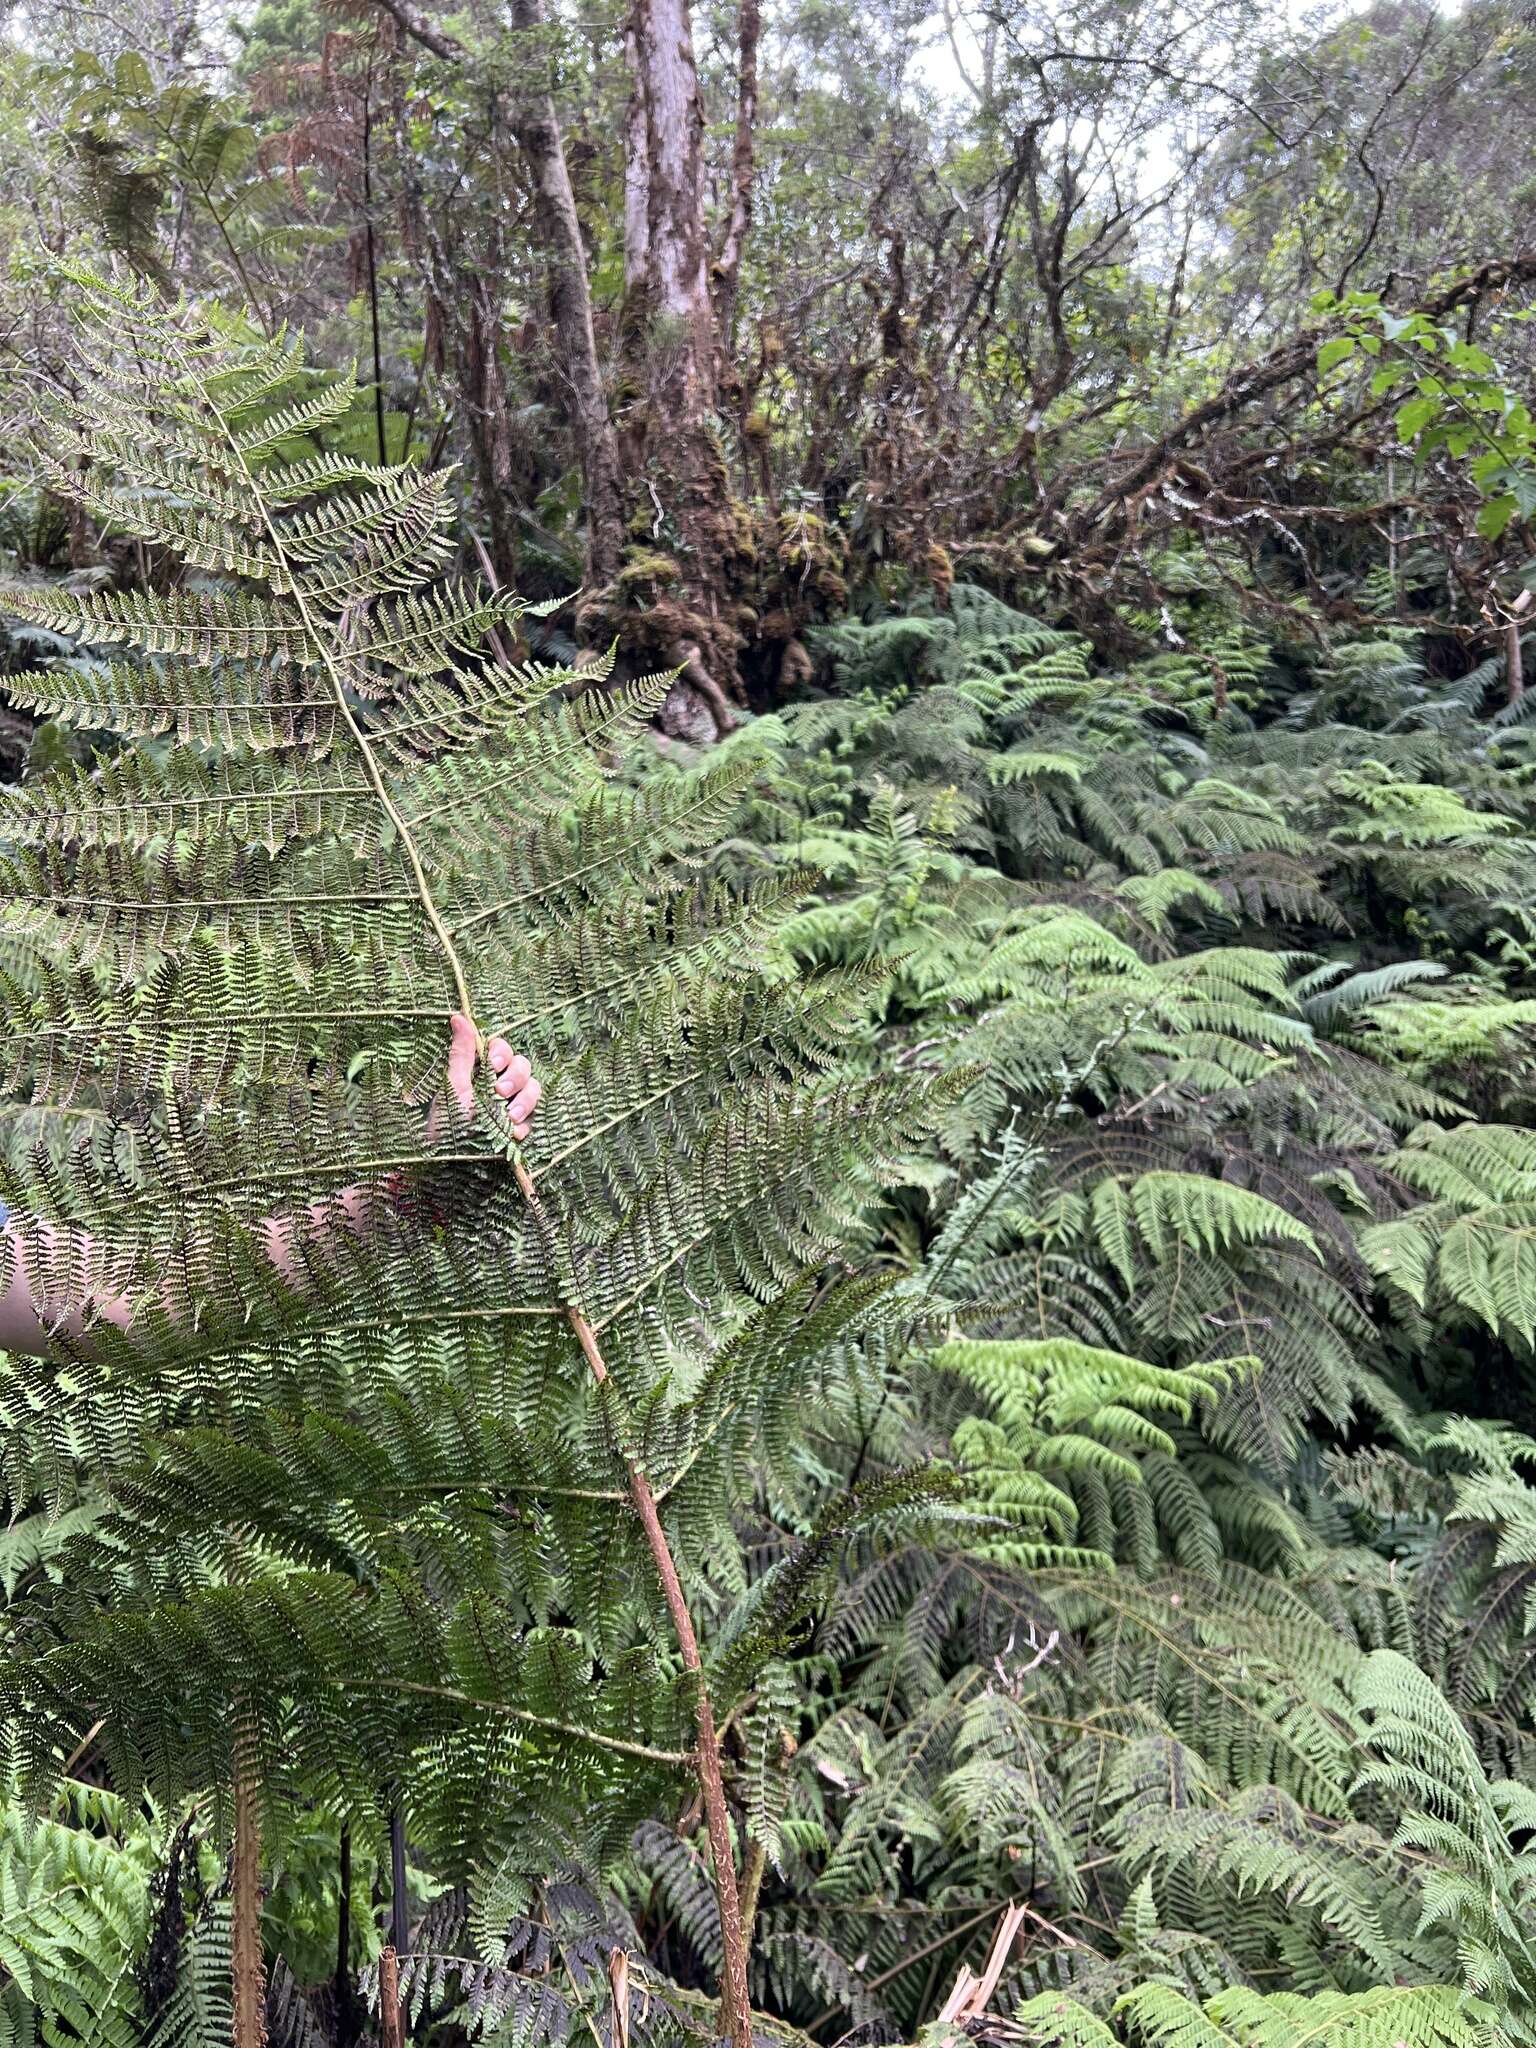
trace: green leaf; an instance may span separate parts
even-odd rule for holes
[[[114,81],[117,92],[126,99],[149,99],[154,93],[154,78],[144,57],[136,51],[126,51],[118,57],[114,69]]]
[[[1505,531],[1518,509],[1518,502],[1513,494],[1504,494],[1485,503],[1476,517],[1476,530],[1482,538],[1490,541],[1497,540]]]
[[[1395,423],[1400,439],[1405,443],[1410,442],[1439,416],[1441,407],[1438,399],[1432,396],[1420,395],[1404,404],[1396,414]]]

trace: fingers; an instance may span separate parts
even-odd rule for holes
[[[477,1043],[475,1029],[469,1018],[460,1012],[454,1012],[450,1021],[450,1046],[447,1064],[448,1079],[454,1096],[466,1118],[472,1118],[475,1110],[474,1087],[474,1073],[477,1055]]]
[[[529,1135],[533,1115],[542,1094],[542,1085],[532,1075],[530,1063],[524,1055],[513,1055],[505,1040],[493,1040],[489,1056],[498,1076],[494,1084],[495,1092],[507,1105],[507,1114],[514,1138],[520,1143]]]
[[[526,1079],[531,1070],[525,1057],[514,1055],[509,1043],[503,1036],[493,1036],[487,1044],[487,1060],[494,1074],[504,1076],[516,1069],[520,1069],[522,1078]]]
[[[520,1143],[530,1135],[533,1116],[543,1092],[541,1083],[533,1077],[530,1063],[524,1055],[514,1053],[506,1038],[497,1036],[490,1039],[486,1048],[486,1061],[495,1077],[493,1085],[496,1095],[507,1104],[507,1114],[514,1138]]]
[[[530,1077],[519,1090],[508,1098],[508,1113],[514,1137],[521,1143],[530,1133],[533,1115],[543,1092],[541,1083],[535,1078]],[[498,1093],[503,1092],[502,1082],[497,1082]]]

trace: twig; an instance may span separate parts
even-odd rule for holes
[[[1005,1908],[980,1978],[964,1965],[939,2015],[940,2022],[952,2024],[980,2017],[995,1991],[1025,1915],[1025,1908],[1018,1902]]]

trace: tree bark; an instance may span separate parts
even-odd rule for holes
[[[397,1951],[387,1943],[381,1951],[379,1971],[380,2029],[382,2048],[405,2048],[404,2030],[399,1985]]]
[[[649,209],[650,175],[645,98],[640,88],[640,69],[635,8],[627,13],[624,29],[625,66],[632,85],[625,118],[624,212],[623,216],[625,289],[632,309],[638,307],[644,298],[650,262]]]
[[[339,1850],[337,1942],[333,1984],[334,2024],[337,2048],[355,2048],[360,2033],[350,1963],[352,1896],[352,1841],[350,1828],[344,1824],[340,1830]]]
[[[704,172],[704,114],[694,51],[689,0],[632,0],[625,39],[633,93],[626,128],[626,333],[632,382],[641,396],[626,425],[628,466],[656,495],[654,582],[643,613],[624,629],[653,659],[682,670],[662,716],[668,729],[688,738],[730,730],[735,721],[728,706],[743,632],[731,602],[732,568],[745,543],[716,426],[723,344],[711,288]],[[755,43],[749,64],[755,99]]]
[[[758,54],[761,31],[761,0],[740,0],[738,15],[738,63],[736,120],[732,161],[732,208],[715,268],[716,314],[721,360],[717,374],[723,383],[728,375],[733,343],[741,259],[752,221],[758,86]]]
[[[514,120],[515,133],[534,178],[542,234],[550,260],[550,310],[570,393],[570,417],[578,451],[587,510],[587,572],[589,583],[607,582],[617,571],[624,533],[623,489],[617,438],[611,420],[597,346],[586,249],[553,95],[546,90],[534,92]],[[516,30],[536,30],[545,24],[544,0],[512,0],[511,17]]]
[[[645,309],[652,322],[663,321],[676,331],[656,338],[651,395],[669,417],[689,422],[711,408],[715,396],[714,319],[708,284],[708,250],[704,206],[704,114],[694,51],[688,0],[633,0],[628,38],[643,125],[646,192]]]
[[[246,1736],[238,1732],[235,1745],[234,1836],[232,1859],[232,1946],[233,2048],[266,2048],[266,1985],[261,1930],[261,1840],[257,1768]]]
[[[540,234],[550,263],[550,312],[568,393],[568,418],[582,475],[587,517],[587,574],[589,582],[606,582],[616,572],[624,534],[624,496],[617,438],[609,412],[594,324],[587,256],[558,113],[548,88],[535,86],[513,111],[512,130],[532,176]],[[401,0],[375,0],[409,37],[445,62],[463,60],[464,46]],[[512,0],[511,17],[515,29],[532,32],[545,26],[544,0]],[[484,405],[482,393],[470,392],[471,407]],[[499,559],[500,572],[509,573],[513,564]]]

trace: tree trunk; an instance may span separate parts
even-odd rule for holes
[[[244,1733],[236,1735],[232,1872],[232,1946],[233,2048],[266,2048],[266,1986],[261,1931],[261,1843],[257,1766]]]
[[[625,118],[624,228],[624,277],[629,313],[638,309],[644,300],[649,269],[649,195],[650,179],[645,98],[639,87],[640,67],[635,9],[631,7],[624,26],[624,49],[626,69],[632,85]]]
[[[534,178],[541,232],[550,261],[550,305],[562,366],[569,383],[570,417],[582,473],[587,515],[587,574],[589,583],[607,582],[617,571],[624,534],[623,489],[617,439],[611,420],[597,347],[586,250],[553,95],[546,90],[532,92],[515,119],[515,133]],[[512,0],[511,17],[516,30],[535,30],[545,25],[544,0]]]
[[[596,338],[586,250],[557,111],[548,85],[535,82],[513,111],[512,131],[532,174],[540,236],[550,263],[550,310],[568,398],[567,414],[582,475],[587,518],[587,576],[589,583],[604,583],[616,573],[624,535],[624,493],[617,438],[610,418]],[[479,439],[491,439],[488,452],[476,451],[492,527],[492,552],[499,574],[510,579],[516,567],[498,529],[500,486],[496,437],[505,434],[506,400],[501,387],[494,312],[489,325],[472,309],[469,325],[471,372],[465,394],[471,422],[482,421]],[[464,46],[403,0],[375,0],[406,35],[443,61],[462,62]],[[461,293],[448,290],[451,267],[437,249],[431,223],[423,220],[424,240],[436,259],[429,263],[428,287],[448,314]],[[545,25],[544,0],[512,0],[512,26],[523,32]],[[481,278],[467,294],[491,302],[490,281]]]
[[[681,671],[662,719],[671,731],[702,739],[732,729],[737,655],[754,617],[731,601],[736,572],[753,558],[748,513],[734,500],[716,421],[742,249],[750,222],[761,0],[742,0],[732,206],[713,294],[705,198],[704,117],[688,0],[632,0],[623,38],[633,91],[625,125],[625,357],[631,396],[620,437],[608,412],[595,336],[588,261],[553,97],[537,84],[523,94],[513,117],[518,144],[533,174],[543,241],[552,262],[551,311],[569,392],[568,417],[577,445],[588,508],[588,594],[576,618],[584,639],[617,634],[635,662]],[[463,46],[405,0],[374,0],[410,37],[442,59],[462,59]],[[513,25],[523,31],[543,26],[545,0],[511,0]],[[626,513],[635,502],[653,514],[634,541]],[[488,412],[491,393],[469,393],[470,404]]]
[[[730,375],[741,258],[751,225],[755,160],[755,135],[758,93],[758,53],[761,31],[761,0],[740,0],[738,15],[738,64],[736,121],[732,162],[732,207],[720,253],[714,267],[717,323],[721,359],[717,372],[722,385]]]
[[[380,2025],[382,2048],[405,2048],[404,2031],[399,1985],[398,1956],[393,1946],[386,1944],[381,1951],[379,1971]]]
[[[1516,705],[1523,697],[1525,687],[1521,630],[1523,620],[1534,602],[1531,590],[1523,590],[1509,607],[1505,627],[1505,675],[1507,700],[1510,705]]]
[[[350,1963],[352,1901],[352,1841],[350,1828],[344,1824],[340,1832],[336,1961],[333,1976],[334,2029],[337,2048],[355,2048],[360,2034]]]
[[[663,323],[672,331],[654,337],[651,396],[670,419],[694,420],[710,408],[715,395],[714,316],[709,292],[708,249],[704,205],[704,114],[694,53],[688,0],[633,0],[627,47],[631,53],[644,137],[647,241],[643,274],[646,311],[652,323]]]
[[[626,126],[626,274],[630,288],[625,324],[634,384],[643,395],[626,424],[630,466],[652,492],[657,512],[644,565],[649,577],[634,576],[631,587],[645,609],[629,630],[654,658],[683,669],[662,717],[669,729],[694,739],[726,731],[735,723],[728,705],[742,633],[730,599],[732,565],[747,551],[741,509],[732,504],[727,466],[716,428],[721,343],[710,286],[709,242],[704,199],[704,122],[688,0],[632,0],[625,41],[633,94]]]
[[[474,275],[457,266],[457,287],[443,304],[460,404],[457,410],[486,512],[491,554],[503,579],[516,580],[516,454],[511,433],[511,404],[503,367],[502,300],[496,263]]]

